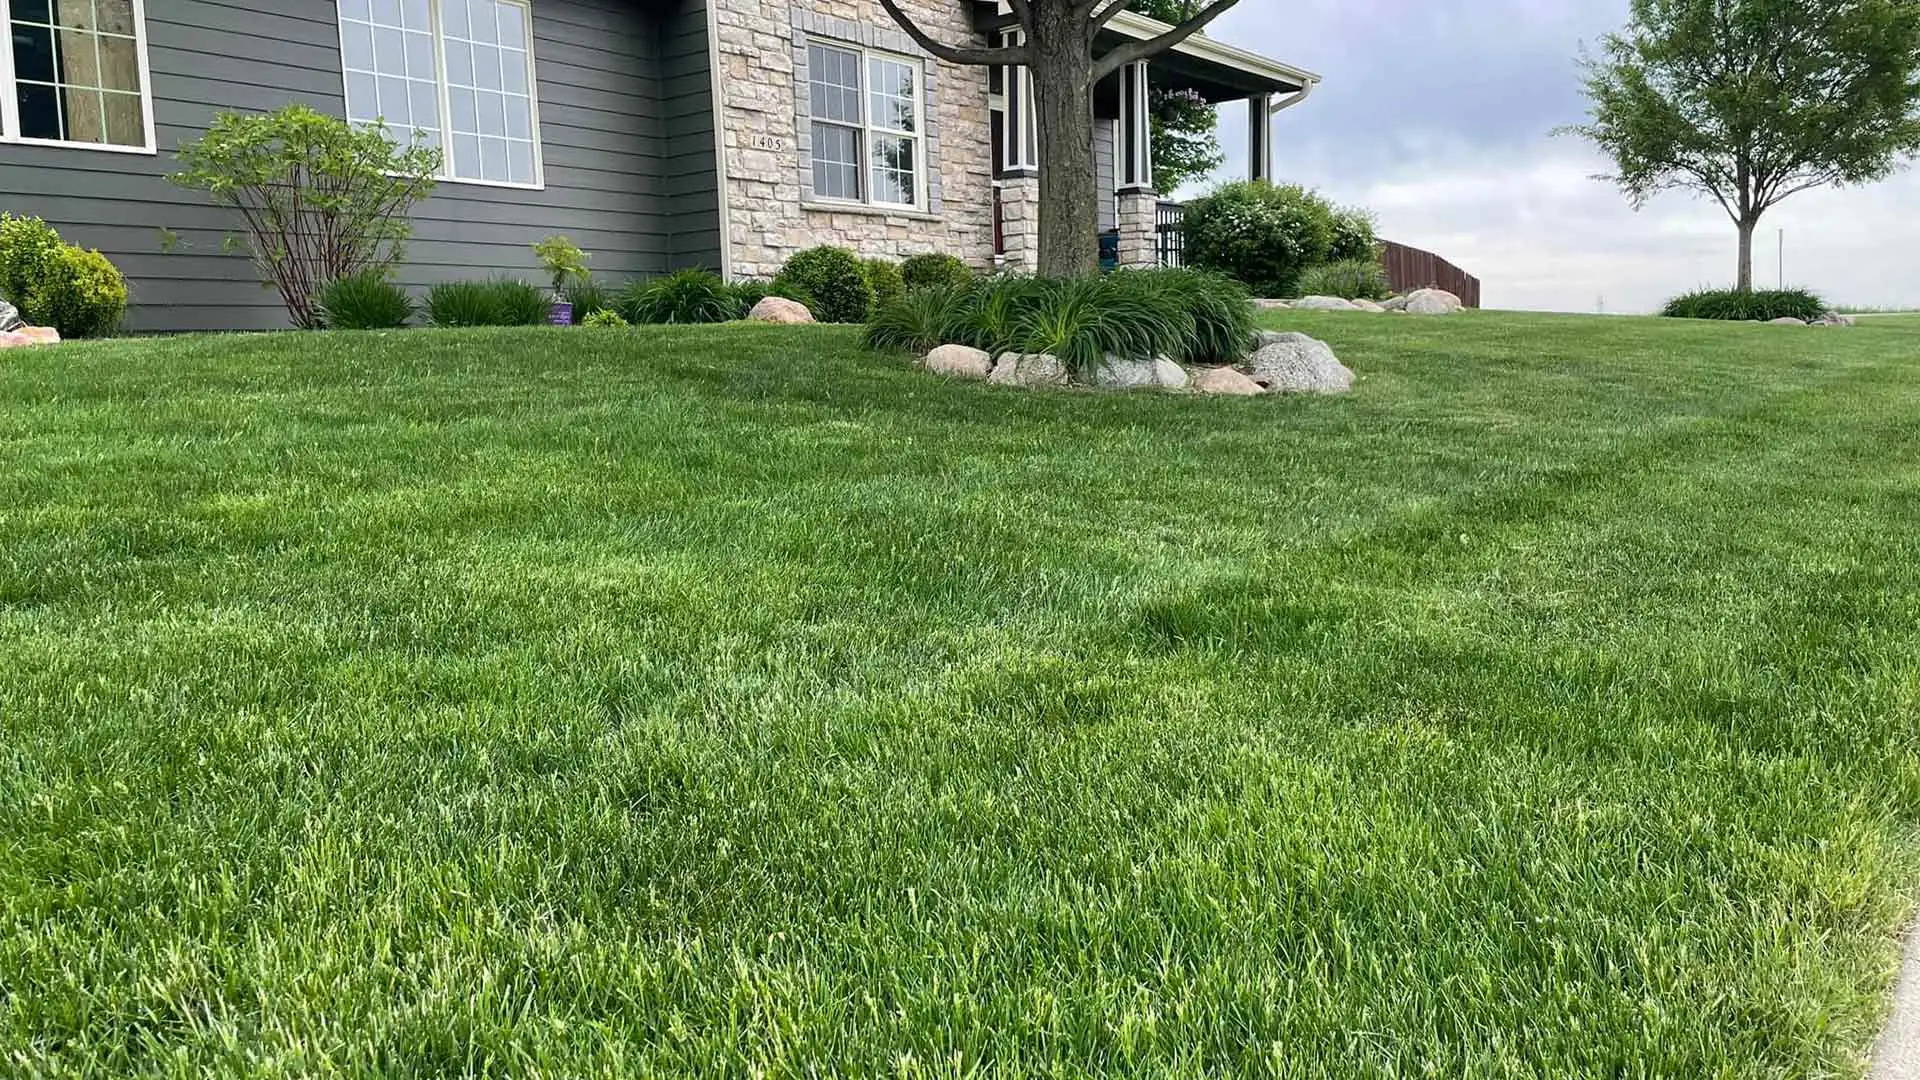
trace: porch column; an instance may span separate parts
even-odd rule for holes
[[[1037,123],[1033,109],[1034,95],[1030,69],[1023,66],[1006,66],[1002,72],[1006,114],[1002,129],[1002,171],[995,180],[996,210],[1000,244],[1000,266],[1015,273],[1032,273],[1038,270],[1039,200]],[[1002,46],[1016,46],[1025,42],[1024,29],[1003,30],[998,38]]]
[[[1038,149],[1037,122],[1033,108],[1034,94],[1031,70],[1023,66],[1006,66],[1003,72],[1003,83],[1006,103],[1006,118],[1003,128],[1003,178],[1038,176]],[[1001,31],[1001,45],[1007,47],[1019,46],[1025,42],[1024,29]]]
[[[1118,264],[1123,267],[1149,267],[1159,265],[1157,222],[1157,194],[1153,188],[1147,62],[1139,61],[1120,68],[1119,144],[1116,148],[1118,243]]]
[[[1272,149],[1272,94],[1258,94],[1248,98],[1249,129],[1248,150],[1248,178],[1253,181],[1270,181],[1274,180]]]
[[[1011,176],[996,184],[998,222],[1002,244],[1000,264],[1003,269],[1016,273],[1033,273],[1038,270],[1039,234],[1039,181],[1037,175]]]

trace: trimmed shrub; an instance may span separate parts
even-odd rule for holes
[[[589,272],[587,264],[590,258],[580,247],[564,235],[551,235],[533,244],[532,249],[553,282],[553,296],[563,298],[569,283],[587,279]]]
[[[725,322],[739,317],[738,296],[717,274],[691,268],[652,281],[630,283],[619,295],[616,305],[619,314],[633,324],[699,324]]]
[[[862,267],[873,295],[872,306],[876,307],[890,303],[904,296],[906,291],[902,270],[899,265],[884,259],[863,259]]]
[[[1379,263],[1381,246],[1376,233],[1376,226],[1371,212],[1357,208],[1335,208],[1332,215],[1333,237],[1328,256],[1329,263],[1356,262]]]
[[[369,330],[394,329],[404,327],[415,313],[417,305],[403,289],[389,281],[381,271],[365,270],[330,283],[322,289],[318,297],[319,311],[326,328],[341,330]]]
[[[519,326],[541,325],[547,321],[551,301],[540,287],[514,280],[497,278],[481,281],[444,283],[430,288],[426,305],[427,316],[433,325],[441,327]]]
[[[860,259],[846,248],[824,245],[799,252],[790,258],[775,279],[775,289],[784,287],[798,294],[795,298],[806,304],[816,319],[825,322],[858,323],[865,322],[873,307],[874,294]]]
[[[1186,206],[1183,221],[1185,259],[1189,266],[1229,275],[1263,296],[1295,296],[1301,274],[1308,268],[1326,262],[1333,251],[1336,231],[1334,208],[1323,198],[1299,186],[1277,186],[1265,181],[1229,183]]]
[[[1256,329],[1255,314],[1248,291],[1239,282],[1208,270],[1166,269],[1119,271],[1112,276],[1124,288],[1162,293],[1192,321],[1179,349],[1167,350],[1167,355],[1181,363],[1192,365],[1221,365],[1237,363],[1244,359],[1253,344]]]
[[[573,305],[573,319],[576,325],[584,324],[589,317],[612,308],[615,301],[614,291],[591,277],[579,277],[566,282],[560,294],[562,299]]]
[[[1391,296],[1392,291],[1385,269],[1377,259],[1354,259],[1330,263],[1308,269],[1299,279],[1299,291],[1302,296],[1329,296],[1352,300],[1360,299],[1383,300]]]
[[[28,294],[33,286],[50,275],[64,245],[56,231],[39,218],[0,213],[0,297],[20,309],[25,318]]]
[[[606,308],[602,308],[591,313],[581,320],[579,325],[586,327],[599,328],[628,328],[631,324],[617,312]]]
[[[909,257],[901,265],[901,273],[905,288],[908,292],[929,287],[954,287],[971,288],[977,279],[975,273],[959,257],[942,253],[925,253]]]
[[[54,327],[63,338],[72,339],[103,336],[115,331],[123,320],[128,301],[128,288],[123,276],[101,252],[73,246],[62,246],[48,267],[45,276],[29,289],[22,313],[28,322]]]
[[[1737,321],[1767,321],[1787,317],[1811,321],[1820,317],[1828,307],[1817,295],[1804,290],[1747,291],[1729,289],[1725,290],[1700,290],[1677,297],[1668,303],[1662,312],[1665,317]]]

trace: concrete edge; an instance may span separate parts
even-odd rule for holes
[[[1903,963],[1893,993],[1891,1013],[1873,1052],[1868,1080],[1920,1080],[1920,927],[1916,927],[1907,935]]]

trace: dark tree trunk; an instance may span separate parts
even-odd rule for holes
[[[1751,219],[1737,222],[1739,239],[1738,248],[1738,265],[1737,288],[1742,291],[1751,291],[1753,287],[1753,239],[1757,222]]]
[[[1032,67],[1039,152],[1039,218],[1038,271],[1047,277],[1077,277],[1098,272],[1098,208],[1093,160],[1093,124],[1092,101],[1094,63],[1088,45],[1086,19],[1075,18],[1069,3],[1034,3],[1031,42],[1035,55]]]

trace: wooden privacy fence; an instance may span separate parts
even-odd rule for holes
[[[1481,285],[1479,280],[1451,263],[1430,252],[1389,241],[1384,241],[1382,259],[1391,287],[1397,293],[1423,288],[1439,288],[1457,295],[1467,308],[1481,307]]]

